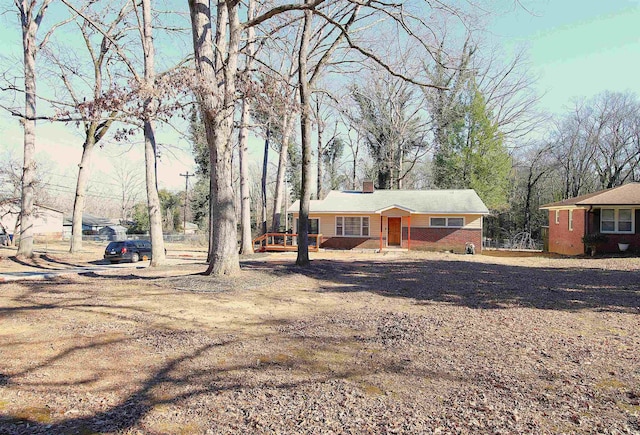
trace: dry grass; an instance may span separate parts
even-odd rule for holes
[[[258,255],[243,260],[243,272],[236,278],[215,279],[198,274],[205,268],[201,261],[159,269],[120,269],[84,276],[67,276],[52,280],[0,284],[0,434],[61,433],[174,434],[235,433],[640,433],[640,327],[639,261],[635,258],[572,259],[419,253],[381,255],[327,252],[312,255],[312,267],[300,269],[293,266],[294,254]],[[91,263],[94,253],[68,259],[63,252],[46,252],[49,264]]]

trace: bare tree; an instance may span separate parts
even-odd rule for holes
[[[390,76],[384,72],[377,72],[363,85],[351,85],[351,95],[356,104],[356,113],[352,114],[353,127],[360,130],[376,165],[377,173],[377,186],[381,189],[400,189],[403,181],[419,159],[425,156],[430,148],[426,138],[428,131],[428,125],[420,112],[422,105],[410,83]]]
[[[156,165],[158,153],[158,144],[155,137],[155,124],[158,119],[165,121],[182,105],[177,96],[184,86],[181,82],[186,74],[180,70],[179,65],[159,74],[155,72],[155,52],[153,42],[153,34],[151,0],[146,0],[133,4],[133,13],[135,20],[130,29],[138,33],[140,48],[142,55],[142,75],[138,71],[139,64],[130,47],[136,45],[136,41],[130,38],[117,40],[109,36],[103,25],[93,20],[68,0],[60,0],[85,20],[108,40],[130,77],[129,89],[116,89],[93,103],[106,107],[116,107],[123,115],[122,121],[138,126],[142,129],[144,138],[147,196],[151,240],[153,247],[151,266],[161,265],[165,260],[164,241],[162,237],[162,219],[157,189]],[[133,129],[120,130],[118,137],[125,138],[132,133]]]
[[[233,190],[231,184],[231,167],[233,120],[236,104],[236,80],[240,35],[245,28],[259,25],[272,18],[291,11],[304,11],[304,20],[308,22],[316,15],[329,29],[317,43],[325,49],[318,50],[309,71],[298,72],[299,77],[308,78],[307,87],[312,84],[338,47],[344,46],[346,50],[357,54],[350,61],[356,63],[366,58],[381,65],[394,76],[418,83],[406,70],[394,69],[383,60],[388,47],[380,55],[375,52],[380,42],[371,43],[372,49],[367,49],[362,41],[350,34],[350,27],[358,16],[358,12],[362,7],[369,12],[363,15],[362,30],[370,30],[378,22],[384,23],[385,31],[394,28],[403,30],[405,35],[386,38],[383,43],[400,44],[405,45],[407,36],[427,54],[430,50],[420,34],[429,31],[421,14],[412,14],[402,5],[392,5],[376,2],[361,5],[348,2],[327,2],[323,0],[309,0],[301,4],[280,4],[267,9],[253,19],[241,23],[239,10],[241,3],[236,0],[222,0],[217,3],[215,22],[212,23],[212,12],[206,0],[189,0],[196,68],[196,92],[204,117],[212,164],[211,173],[211,214],[215,229],[210,250],[210,263],[207,273],[218,275],[236,273],[239,269],[237,250],[236,217],[233,208]],[[306,230],[310,189],[307,172],[303,179],[300,228]],[[301,236],[296,263],[301,265],[308,264],[307,239]],[[431,7],[445,13],[458,15],[458,8],[436,1]],[[304,157],[309,141],[303,138],[303,173],[310,170],[310,160]],[[301,119],[305,134],[311,134],[308,120]],[[301,103],[309,104],[308,96],[301,96]],[[414,27],[421,27],[424,32],[413,32]],[[309,19],[308,10],[313,12]]]
[[[334,123],[334,128],[329,137],[325,139],[325,131],[330,118],[333,114],[331,105],[327,103],[327,93],[318,91],[315,95],[315,105],[313,113],[317,127],[317,156],[316,199],[322,199],[324,192],[324,168],[327,167],[329,174],[329,190],[336,188],[338,183],[337,170],[337,166],[343,150],[343,143],[338,137],[338,122]]]
[[[534,198],[542,183],[547,177],[551,176],[556,168],[557,163],[553,160],[553,156],[550,152],[552,145],[548,143],[539,143],[530,147],[523,153],[519,157],[514,163],[514,167],[516,170],[516,184],[515,188],[521,196],[518,202],[522,205],[522,214],[523,218],[522,227],[525,233],[531,235],[534,229],[533,220],[533,215],[537,212],[540,205],[539,203],[534,203]]]
[[[587,124],[586,114],[583,105],[575,106],[575,110],[556,125],[552,140],[554,144],[552,150],[557,162],[563,184],[561,198],[571,198],[592,191],[596,185],[591,170],[595,149],[591,144],[589,138],[592,134],[591,129]]]
[[[43,0],[38,8],[36,1],[22,0],[14,0],[19,13],[22,30],[24,81],[25,109],[23,116],[24,140],[24,157],[22,182],[20,229],[19,244],[17,255],[28,257],[33,256],[33,225],[35,177],[36,165],[35,159],[36,137],[36,56],[39,50],[46,42],[50,33],[38,44],[36,40],[37,33],[51,0]]]
[[[143,175],[138,166],[125,159],[113,159],[113,174],[111,179],[118,189],[120,214],[121,221],[125,222],[131,219],[132,211],[145,187],[145,179],[141,176]]]
[[[311,94],[307,72],[308,53],[312,30],[312,22],[313,14],[311,10],[304,11],[304,21],[301,41],[300,42],[298,71],[299,81],[299,94],[301,111],[300,116],[301,137],[302,145],[302,177],[300,207],[297,234],[298,232],[298,251],[296,264],[300,266],[305,266],[309,264],[308,243],[308,217],[310,204],[311,190],[311,175],[309,170],[311,166],[311,111],[310,102]],[[310,0],[305,0],[306,4]]]
[[[248,137],[248,125],[250,117],[250,103],[246,91],[242,103],[242,105],[238,137],[240,176],[240,197],[241,219],[241,235],[240,254],[247,255],[253,253],[253,247],[251,227],[251,222],[249,166]],[[252,26],[247,29],[247,45],[245,53],[245,65],[244,69],[245,83],[248,86],[249,79],[254,61],[255,49],[255,30]],[[254,18],[255,12],[255,0],[249,0],[248,4],[247,17],[250,20]]]
[[[640,103],[635,95],[631,93],[614,93],[606,92],[595,97],[590,104],[589,124],[593,125],[591,129],[592,135],[589,142],[596,148],[593,163],[601,188],[605,189],[615,187],[634,179],[634,170],[640,161],[640,144],[639,140],[640,132]]]
[[[78,111],[79,122],[83,127],[84,136],[82,157],[79,164],[72,218],[72,233],[70,243],[70,253],[77,253],[82,247],[82,217],[86,200],[86,194],[94,148],[104,137],[115,120],[117,110],[105,110],[101,105],[93,104],[86,104],[84,95],[86,90],[92,94],[92,101],[98,101],[103,96],[105,83],[110,88],[116,85],[113,81],[111,71],[104,71],[111,60],[111,53],[114,48],[111,40],[119,39],[119,35],[122,30],[119,26],[131,9],[129,4],[125,4],[115,15],[111,23],[105,25],[104,35],[96,31],[86,18],[80,18],[79,29],[90,59],[92,68],[91,77],[82,77],[80,73],[81,68],[78,63],[68,59],[63,59],[50,53],[48,57],[60,71],[59,75],[72,103],[53,103],[60,108],[61,113]],[[109,7],[95,11],[84,8],[83,15],[89,17],[96,22],[103,22],[103,18],[110,15]],[[73,80],[77,77],[83,80]],[[88,90],[83,87],[88,84]]]
[[[205,0],[189,0],[197,78],[196,93],[204,120],[207,140],[210,152],[211,172],[211,192],[210,197],[211,217],[213,233],[210,240],[208,274],[219,275],[236,274],[239,270],[239,262],[237,246],[236,214],[234,209],[231,171],[233,119],[235,106],[236,78],[240,38],[242,30],[239,20],[238,11],[239,3],[235,1],[222,1],[218,3],[216,21],[212,23],[209,2]],[[215,35],[211,34],[215,27]]]
[[[144,77],[141,82],[144,96],[143,110],[142,114],[145,148],[146,187],[148,208],[150,223],[150,235],[152,246],[152,253],[151,266],[162,265],[165,261],[165,253],[162,229],[162,213],[158,193],[155,167],[157,154],[157,146],[155,135],[154,119],[158,108],[158,102],[155,96],[156,92],[155,55],[153,36],[151,9],[151,0],[141,0],[142,12],[141,19],[136,8],[136,14],[141,35],[144,58]]]

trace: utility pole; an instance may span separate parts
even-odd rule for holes
[[[190,174],[188,170],[185,174],[181,174],[179,175],[185,177],[185,197],[183,211],[183,234],[187,235],[186,234],[186,212],[188,201],[188,181],[189,177],[196,175],[194,174]]]

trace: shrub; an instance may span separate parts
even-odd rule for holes
[[[582,237],[582,242],[586,245],[596,245],[605,243],[608,241],[608,237],[605,235],[601,233],[590,233],[592,234],[587,234]]]

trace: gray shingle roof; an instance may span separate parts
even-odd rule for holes
[[[469,189],[463,190],[377,190],[372,193],[365,193],[358,191],[332,191],[322,200],[311,200],[310,211],[314,213],[371,213],[378,212],[391,207],[399,207],[415,213],[452,214],[489,214],[488,209],[474,190]],[[295,201],[289,208],[288,212],[299,212],[299,201]]]

